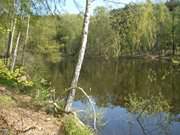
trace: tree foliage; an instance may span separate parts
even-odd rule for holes
[[[95,9],[91,18],[90,29],[86,56],[91,57],[117,58],[121,56],[132,56],[149,54],[162,55],[162,56],[172,54],[172,46],[173,34],[172,30],[174,27],[174,40],[176,47],[176,54],[179,53],[180,46],[179,42],[180,26],[179,6],[172,12],[170,11],[165,3],[153,3],[150,1],[138,4],[127,4],[124,8],[114,9],[110,9],[103,7],[98,7]],[[76,56],[79,51],[81,39],[83,18],[82,14],[68,14],[50,15],[45,12],[42,14],[36,14],[40,10],[36,10],[33,4],[36,3],[41,6],[43,0],[32,1],[26,0],[20,0],[15,5],[12,0],[0,1],[0,43],[1,41],[0,49],[0,53],[3,54],[7,51],[8,47],[7,47],[9,36],[12,31],[12,25],[15,19],[17,19],[16,28],[13,41],[14,46],[17,38],[18,32],[22,33],[18,50],[18,55],[17,64],[21,66],[22,60],[21,62],[22,57],[25,57],[25,63],[34,63],[37,67],[40,60],[42,62],[44,61],[54,63],[59,62],[63,57],[70,56]],[[23,50],[25,44],[27,24],[27,17],[31,15],[29,35],[27,43],[27,47]],[[174,14],[174,23],[172,19]],[[22,55],[25,50],[25,56]]]

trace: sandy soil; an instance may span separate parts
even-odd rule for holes
[[[63,128],[62,124],[63,122],[59,119],[61,118],[56,118],[50,115],[47,115],[45,112],[41,111],[36,111],[32,109],[24,108],[20,107],[17,105],[8,106],[3,104],[0,104],[0,135],[63,135]],[[19,96],[16,96],[16,100],[21,101],[23,101],[24,98],[25,97],[17,95]],[[4,94],[5,93],[1,91],[0,94],[0,96],[3,96]],[[30,99],[30,97],[25,96],[26,101],[29,101],[26,99]]]

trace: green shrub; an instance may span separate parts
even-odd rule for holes
[[[78,120],[77,120],[72,116],[68,115],[70,116],[66,116],[64,120],[64,127],[65,135],[93,135],[93,133],[91,129],[90,128],[80,124]]]
[[[39,79],[35,81],[34,79],[34,85],[32,94],[34,98],[33,102],[34,104],[34,105],[38,106],[48,113],[49,114],[51,114],[58,117],[59,115],[60,114],[61,114],[64,107],[64,100],[62,99],[57,98],[56,95],[56,90],[51,84],[51,83],[46,80],[41,78],[39,81]],[[36,93],[33,93],[34,92]]]
[[[34,84],[32,94],[34,98],[34,103],[37,105],[43,106],[47,104],[48,104],[48,103],[50,99],[50,92],[52,88],[45,79],[40,79],[40,78],[38,79],[34,79],[33,82]]]
[[[35,100],[37,103],[37,104],[42,105],[46,103],[47,101],[48,103],[49,95],[49,90],[45,88],[41,87],[40,87],[36,89]]]
[[[16,68],[14,72],[11,72],[1,60],[0,61],[0,83],[3,84],[10,86],[14,86],[27,87],[31,87],[33,86],[33,82],[29,79],[28,80],[28,76],[27,74],[22,67],[18,68]]]

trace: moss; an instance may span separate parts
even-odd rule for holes
[[[0,105],[3,106],[9,107],[10,106],[14,106],[15,105],[15,101],[9,96],[5,95],[0,95]]]
[[[64,121],[64,129],[65,135],[93,135],[93,131],[88,127],[84,125],[83,126],[80,122],[80,120],[79,120],[73,116],[69,116],[69,115],[65,117],[63,121]]]

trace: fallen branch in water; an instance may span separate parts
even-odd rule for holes
[[[87,98],[88,99],[91,106],[93,110],[94,119],[93,122],[94,120],[93,124],[93,128],[96,130],[97,129],[96,122],[97,120],[95,108],[93,104],[93,102],[89,96],[85,91],[86,90],[82,90],[84,89],[80,87],[70,87],[72,88],[68,88],[67,91],[74,89],[80,90]]]

